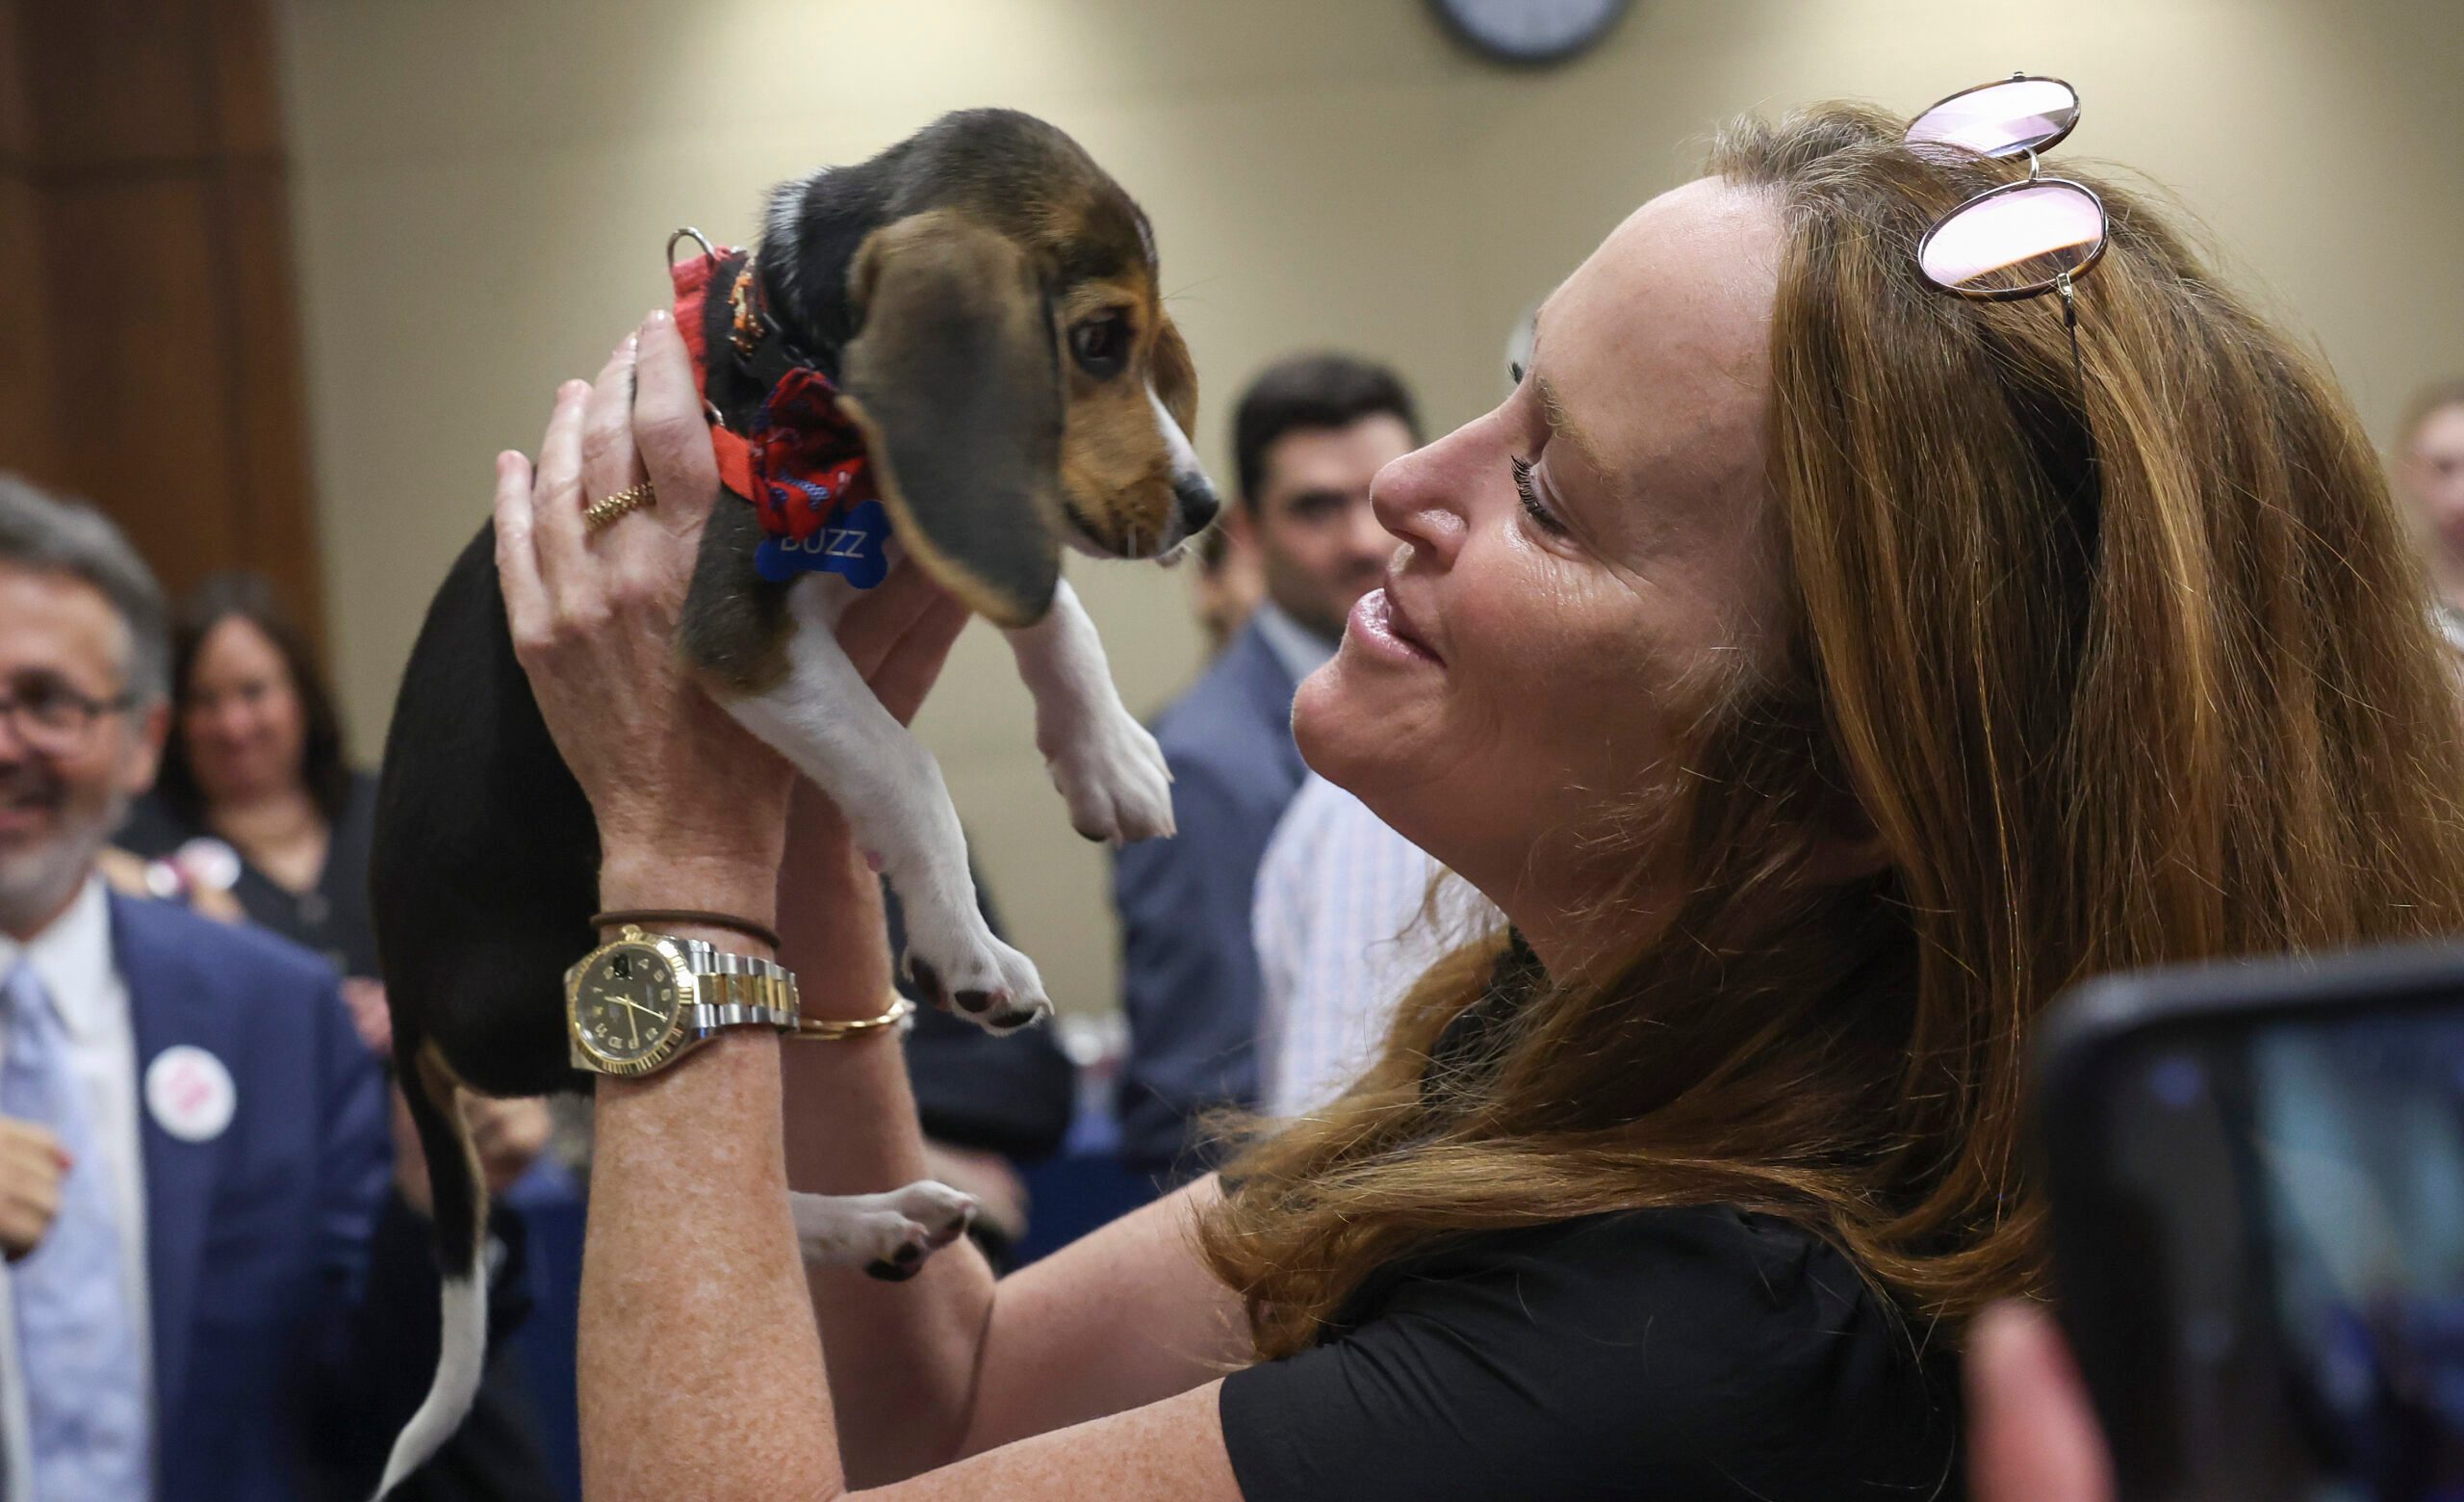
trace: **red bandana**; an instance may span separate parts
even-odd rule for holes
[[[729,490],[756,505],[765,531],[773,538],[807,542],[831,522],[878,495],[866,461],[862,433],[839,408],[834,385],[816,369],[792,367],[765,397],[746,436],[714,423],[710,431],[722,481]],[[705,335],[705,308],[714,272],[738,251],[722,248],[671,265],[677,324],[694,359],[696,386],[706,394],[709,355]],[[760,334],[749,257],[728,294],[734,305],[732,339],[747,350]]]

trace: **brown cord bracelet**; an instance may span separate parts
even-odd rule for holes
[[[694,910],[624,910],[599,913],[591,920],[594,927],[602,928],[627,925],[683,924],[722,929],[736,932],[764,944],[775,952],[781,947],[781,938],[776,930],[747,919],[721,913]]]

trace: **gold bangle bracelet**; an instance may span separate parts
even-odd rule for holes
[[[881,1031],[895,1029],[903,1031],[910,1023],[915,1009],[914,1002],[904,997],[894,997],[889,1006],[881,1014],[871,1018],[850,1021],[806,1018],[800,1019],[794,1031],[785,1036],[794,1041],[842,1041],[863,1037]]]

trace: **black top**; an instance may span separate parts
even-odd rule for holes
[[[372,775],[353,773],[343,811],[332,826],[325,862],[316,884],[306,892],[293,893],[242,857],[232,894],[250,920],[327,957],[345,976],[376,976],[379,972],[368,891],[376,787]],[[168,856],[193,839],[218,839],[213,831],[180,818],[158,795],[150,795],[136,802],[115,842],[134,854],[151,859]]]
[[[1828,1243],[1787,1223],[1723,1205],[1625,1212],[1465,1238],[1379,1274],[1352,1302],[1331,1335],[1310,1352],[1235,1373],[1222,1384],[1219,1410],[1227,1449],[1245,1502],[1498,1499],[1537,1502],[1598,1498],[1912,1499],[1962,1497],[1952,1363],[1939,1350],[1920,1358],[1910,1331]]]

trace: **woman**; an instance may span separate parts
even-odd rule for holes
[[[374,778],[351,770],[345,759],[340,722],[303,635],[278,607],[266,581],[254,574],[211,575],[184,601],[174,626],[174,719],[155,789],[134,813],[120,842],[141,855],[169,859],[185,880],[229,892],[249,919],[327,955],[345,976],[373,977],[378,970],[366,891],[374,793]]]
[[[386,1054],[389,1030],[367,893],[375,780],[346,764],[339,717],[303,634],[281,609],[265,579],[251,573],[211,575],[182,603],[173,630],[172,724],[155,789],[134,808],[117,842],[134,853],[167,863],[180,882],[231,896],[245,919],[325,955],[344,976],[344,994],[370,1047]],[[493,1188],[502,1189],[537,1156],[550,1127],[544,1105],[534,1102],[486,1102],[475,1108]]]
[[[2464,926],[2464,749],[2400,526],[2365,436],[2313,364],[2210,277],[2155,207],[2116,187],[2107,255],[2079,291],[2079,373],[2058,305],[1964,303],[1928,290],[1912,261],[1927,224],[2014,170],[1910,151],[1895,120],[1836,105],[1724,135],[1706,176],[1637,210],[1547,301],[1531,367],[1504,404],[1381,474],[1374,504],[1401,551],[1295,712],[1308,761],[1499,904],[1514,937],[1441,963],[1403,1005],[1375,1065],[1334,1107],[1257,1142],[1230,1167],[997,1285],[962,1248],[898,1286],[796,1269],[782,1190],[877,1191],[921,1170],[895,1050],[860,1041],[795,1048],[741,1029],[661,1074],[603,1083],[580,1356],[593,1495],[1182,1498],[1935,1495],[1958,1489],[1947,1362],[1978,1309],[2041,1285],[2040,1207],[2015,1146],[2030,1019],[2070,978],[2112,967]],[[603,829],[604,905],[771,913],[787,775],[676,678],[667,641],[714,473],[675,327],[655,313],[591,387],[562,391],[536,466],[500,455],[496,538],[517,649]],[[803,978],[809,1014],[868,1018],[886,990],[869,876],[826,811],[796,833],[828,875],[798,887],[796,920],[829,930],[839,966]],[[912,713],[962,621],[956,608],[902,575],[849,615],[841,639],[893,712]],[[589,533],[580,511],[648,473],[659,505]]]

